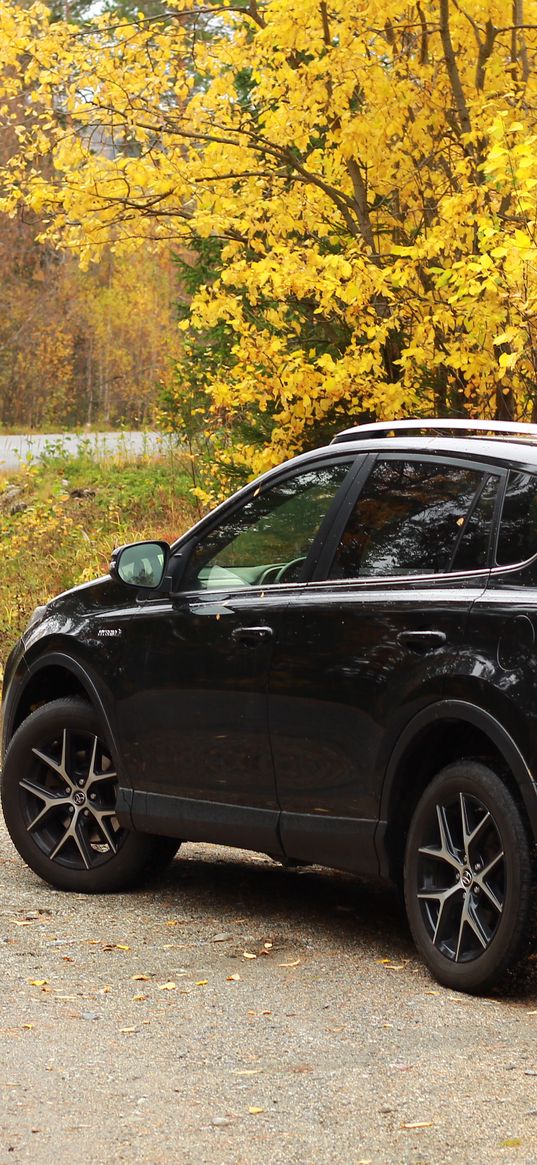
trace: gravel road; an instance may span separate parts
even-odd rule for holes
[[[531,1165],[537,1161],[537,962],[530,962],[503,998],[471,999],[436,986],[417,960],[394,896],[387,890],[363,886],[351,878],[314,869],[288,872],[263,856],[208,846],[185,846],[167,874],[140,892],[96,898],[58,893],[38,881],[19,861],[2,827],[0,831],[0,948],[3,964],[0,1004],[0,1165],[70,1165],[74,1161],[155,1165],[446,1165]]]

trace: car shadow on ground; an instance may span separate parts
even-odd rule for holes
[[[182,916],[211,918],[220,930],[227,930],[238,919],[248,926],[249,933],[261,940],[274,935],[290,944],[306,947],[312,944],[330,951],[336,949],[369,958],[374,963],[387,960],[408,965],[409,972],[422,972],[425,983],[435,986],[414,947],[400,896],[392,886],[379,882],[367,882],[351,875],[314,866],[286,867],[264,856],[218,847],[185,846],[165,873],[154,879],[144,894],[163,899],[167,909],[180,910]],[[537,956],[531,954],[503,982],[495,997],[527,1007],[529,1002],[537,1000]]]
[[[227,853],[219,847],[204,846],[200,855],[193,845],[182,850],[164,875],[153,881],[153,888],[176,898],[183,912],[194,912],[223,921],[240,917],[250,922],[251,931],[282,927],[307,942],[313,932],[324,942],[331,944],[342,941],[342,929],[367,945],[373,942],[404,958],[415,956],[403,909],[394,888],[381,883],[366,882],[351,875],[314,866],[286,867],[264,856],[231,849]]]

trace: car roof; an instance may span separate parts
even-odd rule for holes
[[[504,464],[515,464],[532,468],[537,467],[537,425],[511,422],[412,419],[407,421],[381,422],[349,428],[336,435],[331,442],[331,448],[338,446],[352,447],[355,451],[370,452],[421,452],[431,454],[449,454],[488,460]]]

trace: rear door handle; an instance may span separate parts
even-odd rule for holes
[[[231,634],[232,640],[242,646],[251,647],[257,646],[263,641],[269,640],[273,635],[273,628],[266,626],[254,626],[252,627],[238,627],[233,630]]]
[[[443,645],[446,641],[446,634],[439,630],[409,630],[401,632],[397,636],[397,641],[400,645],[405,646],[418,651],[427,651]]]

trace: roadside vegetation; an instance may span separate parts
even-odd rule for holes
[[[0,672],[12,644],[25,625],[33,608],[66,588],[107,572],[111,550],[118,544],[146,537],[157,537],[172,541],[201,514],[193,495],[188,463],[184,456],[170,452],[160,458],[142,456],[135,459],[120,455],[106,461],[96,459],[88,444],[76,457],[66,454],[60,444],[53,446],[41,462],[29,464],[18,472],[0,476],[0,540],[3,566],[0,593]]]

